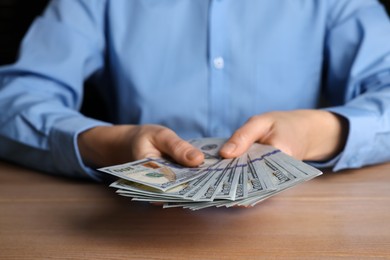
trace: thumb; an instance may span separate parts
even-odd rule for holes
[[[240,156],[248,150],[251,145],[255,142],[259,140],[264,139],[269,135],[272,127],[272,121],[267,116],[263,115],[259,115],[250,118],[244,125],[237,129],[220,150],[220,155],[225,158],[232,158]]]
[[[164,154],[168,155],[175,161],[182,165],[191,167],[200,165],[204,159],[203,153],[194,147],[189,143],[185,141],[178,136],[171,130],[166,128],[158,134],[154,136],[154,143],[156,148]]]

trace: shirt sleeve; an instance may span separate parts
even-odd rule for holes
[[[105,1],[58,0],[50,3],[43,15],[35,20],[21,44],[19,56],[17,63],[0,68],[0,157],[37,169],[47,172],[75,177],[90,177],[99,180],[99,174],[82,163],[77,146],[77,135],[83,131],[99,125],[107,125],[107,123],[88,118],[79,113],[83,95],[83,84],[86,78],[98,71],[103,69],[104,52],[105,48],[104,39],[104,17]]]
[[[376,1],[369,1],[357,0],[355,1],[337,1],[329,15],[328,32],[326,38],[326,68],[327,73],[325,89],[325,95],[332,105],[327,110],[345,117],[349,123],[349,132],[344,150],[334,160],[324,163],[324,166],[333,166],[335,171],[347,168],[356,168],[368,165],[380,163],[390,160],[390,46],[390,24],[389,19],[383,7]]]

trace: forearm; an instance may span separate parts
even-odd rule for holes
[[[105,123],[84,117],[82,115],[64,110],[63,113],[53,113],[52,107],[46,104],[48,113],[38,114],[33,113],[44,108],[45,104],[39,103],[39,108],[32,105],[30,108],[26,108],[20,112],[16,112],[16,104],[11,111],[7,106],[7,102],[0,98],[0,110],[5,112],[0,113],[1,128],[0,126],[0,157],[32,168],[54,174],[75,177],[88,177],[98,179],[96,172],[84,166],[79,157],[78,151],[75,140],[78,133]]]
[[[389,123],[390,113],[390,88],[385,87],[377,91],[365,94],[343,106],[327,108],[328,110],[341,115],[348,120],[349,130],[347,140],[341,156],[337,162],[334,169],[339,170],[347,168],[355,168],[385,162],[390,160],[390,152],[388,148],[390,145],[390,127]]]

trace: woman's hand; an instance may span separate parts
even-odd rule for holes
[[[85,164],[92,167],[100,167],[122,163],[141,159],[147,157],[155,157],[168,156],[178,163],[189,167],[196,166],[202,163],[204,158],[203,153],[179,137],[171,130],[165,127],[157,125],[143,125],[139,126],[131,125],[118,125],[114,126],[101,126],[90,129],[82,133],[78,137],[78,145],[81,156]]]
[[[330,159],[342,150],[345,144],[348,131],[348,124],[345,118],[327,111],[319,110],[293,110],[295,111],[275,112],[271,112],[255,116],[251,118],[240,128],[235,132],[221,150],[220,155],[226,158],[231,158],[239,156],[243,153],[255,142],[271,145],[296,158],[302,160],[314,160],[318,161]]]

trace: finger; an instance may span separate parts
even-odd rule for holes
[[[135,157],[137,161],[138,160],[146,158],[158,158],[162,157],[162,156],[161,152],[156,149],[154,147],[149,149],[143,149],[145,150],[140,149],[138,153],[137,153]]]
[[[237,130],[235,132],[224,145],[220,151],[220,155],[225,158],[230,158],[237,157],[241,155],[248,150],[251,145],[255,142],[265,138],[269,135],[272,128],[273,122],[269,117],[264,115],[256,116],[251,118],[241,127]]]
[[[204,157],[203,153],[194,147],[190,144],[179,137],[171,130],[166,128],[161,129],[153,138],[153,142],[155,147],[163,153],[169,156],[174,160],[180,164],[191,167],[200,165],[203,161]]]
[[[132,156],[134,160],[138,160],[146,158],[152,158],[161,157],[162,155],[161,151],[158,150],[152,142],[151,144],[150,138],[146,139],[139,138],[139,140],[131,145],[132,155]]]

